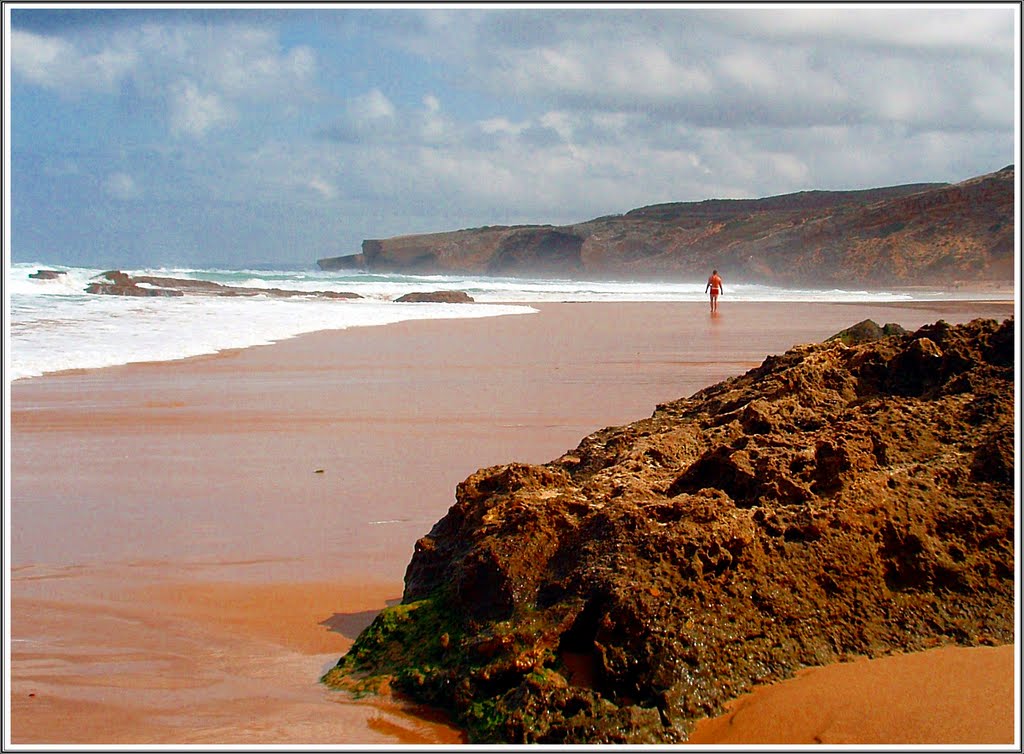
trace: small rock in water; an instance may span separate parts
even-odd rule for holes
[[[474,303],[474,299],[463,291],[435,291],[433,292],[416,292],[405,294],[394,300],[397,302],[404,303],[410,302],[415,303]]]
[[[56,279],[66,274],[66,272],[62,271],[45,269],[41,269],[36,272],[28,275],[29,278],[45,280],[49,280]]]

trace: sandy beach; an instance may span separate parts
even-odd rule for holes
[[[649,416],[655,406],[745,371],[797,343],[819,341],[865,318],[913,329],[928,322],[1012,317],[1013,303],[956,301],[903,304],[735,303],[723,298],[719,316],[710,318],[705,303],[541,304],[536,313],[476,320],[421,321],[312,334],[275,344],[179,361],[122,366],[18,380],[11,386],[9,499],[11,628],[10,742],[17,744],[456,744],[464,737],[431,712],[392,700],[354,700],[320,686],[318,680],[383,606],[401,599],[403,574],[415,543],[452,505],[456,484],[480,467],[513,461],[540,463],[556,458],[594,430]],[[725,715],[698,728],[694,743],[1015,743],[1015,647],[941,648],[915,655],[815,669],[738,701]]]

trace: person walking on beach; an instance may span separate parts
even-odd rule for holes
[[[710,307],[711,313],[717,313],[717,302],[719,294],[723,291],[722,281],[718,274],[717,269],[714,269],[711,276],[709,277],[705,293],[710,292]]]

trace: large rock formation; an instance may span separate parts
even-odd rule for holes
[[[357,263],[372,271],[493,274],[544,276],[663,278],[703,281],[713,266],[734,281],[821,286],[947,285],[955,282],[1010,281],[1013,274],[1014,232],[1014,167],[1008,168],[956,184],[917,184],[859,191],[810,191],[768,198],[661,204],[567,226],[499,226],[364,241],[360,255],[318,260],[324,270]]]
[[[383,611],[324,680],[335,687],[366,690],[387,683],[416,699],[446,708],[476,742],[683,742],[696,719],[721,712],[724,704],[760,683],[782,680],[802,667],[950,644],[1000,644],[1014,641],[1014,323],[978,320],[962,326],[936,324],[849,347],[841,339],[795,347],[743,375],[658,407],[649,419],[592,433],[574,450],[545,465],[511,464],[479,470],[459,485],[453,507],[415,547],[401,604]]]
[[[474,303],[475,300],[464,291],[452,290],[442,290],[444,291],[422,292],[413,292],[402,295],[395,299],[396,303]]]
[[[139,285],[140,280],[134,279],[126,273],[116,270],[112,270],[101,274],[98,280],[89,283],[84,291],[93,294],[138,297],[179,297],[184,295],[182,291],[165,287],[151,287],[147,285]]]

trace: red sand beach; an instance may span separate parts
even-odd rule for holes
[[[319,686],[318,679],[383,606],[401,598],[403,573],[416,539],[447,511],[457,483],[479,467],[512,461],[545,462],[573,447],[592,430],[649,416],[655,406],[756,366],[766,355],[832,334],[865,318],[914,328],[927,322],[1013,315],[1010,303],[956,302],[875,305],[735,303],[722,299],[720,316],[710,319],[705,304],[544,304],[536,314],[472,320],[425,321],[313,334],[268,346],[173,362],[124,366],[20,380],[10,387],[11,742],[15,744],[385,744],[458,743],[463,736],[428,713],[392,701],[351,699]],[[1014,648],[938,649],[906,657],[814,669],[735,703],[724,718],[701,724],[695,742],[1014,743]],[[777,713],[778,709],[813,711],[815,716]],[[987,714],[973,714],[982,698]],[[948,688],[934,679],[953,676]]]

